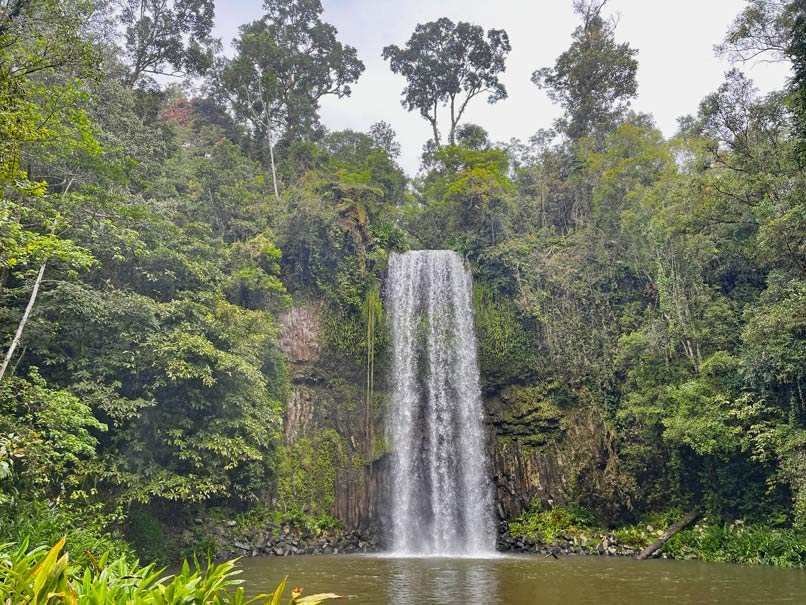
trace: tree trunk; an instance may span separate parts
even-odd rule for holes
[[[273,144],[271,130],[270,118],[267,122],[267,134],[270,157],[271,170],[275,197],[278,202],[280,198],[278,186],[277,181],[275,162],[273,150]]]
[[[442,149],[438,127],[437,120],[437,104],[435,101],[433,111],[433,117],[423,114],[426,118],[431,124],[434,137],[434,141],[437,149],[441,151]]]
[[[638,559],[644,560],[650,557],[658,550],[674,535],[691,523],[702,516],[702,512],[694,510],[685,515],[677,522],[664,531],[662,535],[658,539],[648,546],[639,554]]]
[[[46,257],[40,268],[28,303],[14,337],[4,359],[2,366],[0,366],[0,380],[2,380],[7,370],[8,366],[19,343],[24,329],[30,316],[44,276],[48,259]],[[69,191],[75,179],[71,177],[68,182],[62,195],[66,195]],[[52,223],[50,230],[51,234],[55,233],[58,223],[58,216]]]
[[[454,106],[455,102],[455,98],[451,95],[450,107],[450,111],[451,123],[449,137],[449,143],[452,147],[456,145],[455,138],[455,132],[456,128],[457,120],[455,116],[455,108]]]
[[[6,354],[2,365],[0,368],[0,381],[4,376],[9,364],[19,343],[24,329],[30,316],[33,307],[46,269],[47,261],[43,261],[38,273],[29,301],[10,346]]]

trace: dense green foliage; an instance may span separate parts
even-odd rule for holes
[[[806,537],[801,530],[758,524],[746,525],[741,519],[730,523],[713,523],[705,519],[675,534],[661,548],[665,556],[683,560],[688,559],[745,564],[759,564],[786,567],[803,567],[806,563]],[[620,527],[611,533],[596,524],[591,512],[583,508],[558,506],[544,510],[539,502],[533,502],[521,515],[509,524],[509,532],[514,539],[526,539],[545,544],[567,543],[577,545],[591,552],[597,552],[603,538],[608,538],[620,546],[627,547],[639,552],[651,544],[674,522],[683,515],[679,509],[644,515],[640,522]]]
[[[0,546],[0,597],[4,602],[37,605],[98,605],[102,604],[131,605],[245,605],[253,603],[279,604],[285,591],[286,578],[272,594],[263,594],[247,599],[237,577],[239,573],[234,560],[219,564],[210,563],[203,568],[196,559],[192,568],[186,560],[177,574],[167,574],[164,569],[157,569],[153,564],[143,567],[124,558],[110,559],[108,553],[97,559],[93,557],[84,565],[79,565],[70,560],[63,537],[51,548],[40,547],[29,550],[26,542],[17,547],[6,545]],[[326,600],[340,597],[332,593],[301,596],[301,589],[294,588],[288,603],[315,605]]]
[[[594,519],[590,512],[580,508],[556,507],[543,511],[541,502],[532,502],[528,508],[515,520],[509,526],[510,531],[513,536],[524,536],[536,540],[551,543],[561,536],[567,539],[590,529],[594,524]]]
[[[388,341],[383,312],[384,274],[389,253],[415,248],[451,248],[464,255],[476,278],[475,308],[484,393],[504,406],[496,428],[503,441],[533,450],[560,442],[575,417],[601,418],[608,436],[605,479],[586,481],[597,469],[569,469],[576,487],[568,509],[526,511],[523,531],[547,533],[585,521],[575,506],[586,506],[601,525],[628,523],[661,510],[702,508],[713,521],[704,535],[685,533],[669,547],[682,556],[692,547],[715,559],[799,564],[806,509],[806,217],[803,3],[751,0],[721,47],[734,56],[766,51],[794,68],[786,90],[762,96],[739,70],[732,70],[671,139],[664,138],[649,116],[628,111],[636,90],[636,50],[620,41],[601,0],[574,2],[582,22],[553,67],[538,69],[533,78],[565,111],[553,128],[505,145],[493,143],[480,125],[460,123],[467,103],[482,93],[493,103],[507,94],[499,79],[510,45],[505,32],[445,19],[418,26],[405,49],[388,45],[383,54],[407,81],[403,102],[433,124],[419,176],[409,180],[396,161],[400,149],[388,124],[378,123],[367,132],[328,132],[318,118],[320,98],[346,96],[364,68],[354,48],[340,43],[318,0],[266,1],[264,17],[241,28],[232,60],[217,56],[218,43],[211,39],[212,1],[125,2],[121,12],[93,0],[20,0],[0,6],[0,342],[0,541],[50,545],[66,532],[79,550],[125,552],[124,535],[142,550],[159,542],[163,522],[184,521],[213,507],[232,513],[266,509],[331,522],[339,481],[364,485],[364,470],[385,453],[383,379]],[[308,308],[321,324],[315,359],[302,371],[281,345],[281,328],[291,306]],[[204,77],[202,87],[152,80],[167,72]],[[440,139],[436,111],[446,105],[451,111],[446,142]],[[764,525],[764,534],[723,528],[738,519]],[[748,542],[781,543],[749,556]],[[300,431],[288,429],[290,410],[299,413]]]
[[[741,524],[699,524],[690,529],[685,530],[674,536],[664,548],[665,552],[677,559],[685,559],[696,558],[701,560],[748,564],[764,564],[788,567],[806,567],[806,540],[803,533],[783,528],[773,528],[762,526],[745,526]]]

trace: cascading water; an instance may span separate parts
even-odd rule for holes
[[[492,488],[487,465],[476,343],[473,324],[472,278],[459,255],[451,251],[411,251],[390,256],[387,304],[392,328],[393,346],[392,374],[393,390],[389,429],[394,451],[391,478],[393,549],[400,554],[420,554],[481,556],[494,551],[495,534],[492,512]]]

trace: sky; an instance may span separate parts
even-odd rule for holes
[[[325,98],[321,104],[321,120],[329,130],[353,129],[365,132],[373,123],[384,120],[396,130],[402,149],[400,164],[411,175],[417,173],[422,146],[431,136],[430,125],[416,113],[409,113],[399,104],[405,79],[392,73],[381,55],[384,45],[404,46],[416,25],[443,17],[507,31],[512,47],[502,79],[510,97],[491,105],[479,96],[469,104],[464,121],[483,125],[493,141],[526,140],[540,128],[549,128],[561,112],[530,80],[533,70],[550,65],[571,44],[571,34],[579,22],[572,8],[572,0],[346,0],[323,0],[323,19],[337,27],[339,41],[355,47],[366,68],[347,99]],[[635,110],[651,114],[664,135],[671,136],[676,130],[678,117],[695,113],[702,98],[717,88],[732,65],[725,59],[716,57],[713,50],[744,5],[744,0],[609,0],[604,13],[617,15],[616,42],[627,42],[638,51],[638,97],[631,105]],[[231,42],[238,34],[238,26],[262,17],[261,0],[217,0],[215,36],[221,38],[226,54],[231,54]],[[786,64],[761,61],[741,67],[763,93],[782,88],[789,74]]]

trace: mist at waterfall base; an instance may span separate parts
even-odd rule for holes
[[[483,557],[495,555],[495,534],[492,484],[486,456],[485,435],[473,317],[472,278],[461,257],[453,251],[430,250],[391,254],[389,264],[386,303],[392,333],[392,397],[388,425],[393,452],[390,477],[391,497],[392,551],[397,556],[452,556]]]

